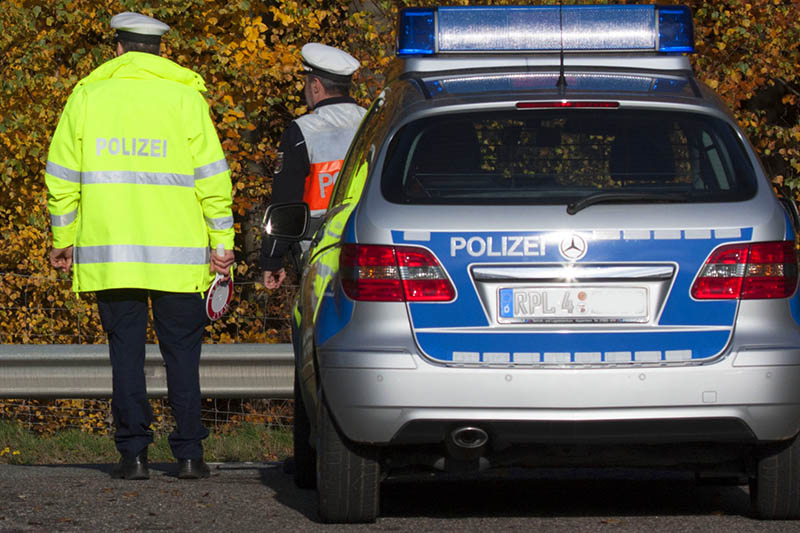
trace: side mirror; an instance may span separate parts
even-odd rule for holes
[[[262,227],[265,233],[272,237],[281,238],[291,240],[301,240],[305,235],[308,228],[310,215],[307,203],[288,203],[286,204],[276,204],[268,206],[262,222]]]

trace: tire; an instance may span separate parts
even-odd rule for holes
[[[293,443],[294,463],[294,481],[297,487],[304,489],[316,489],[316,453],[309,443],[311,433],[310,422],[304,403],[297,376],[295,376],[294,385]]]
[[[326,523],[370,523],[375,521],[378,515],[379,505],[380,470],[377,449],[367,446],[356,445],[346,440],[339,431],[321,394],[319,401],[317,461],[317,484],[320,519]]]
[[[754,513],[758,518],[769,520],[783,520],[800,518],[800,438],[796,437],[790,444],[764,449],[757,458],[756,477],[750,480],[750,486],[751,506]]]

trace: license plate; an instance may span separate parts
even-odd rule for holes
[[[500,322],[567,320],[606,321],[645,322],[648,318],[648,290],[644,287],[628,287],[624,288],[610,287],[526,287],[524,288],[504,288],[499,290],[499,311],[498,316]]]

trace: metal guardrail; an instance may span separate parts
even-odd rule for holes
[[[112,376],[107,345],[0,345],[0,398],[12,399],[19,398],[29,399],[44,398],[58,399],[75,398],[111,398]],[[232,344],[214,345],[203,345],[200,368],[201,392],[207,398],[293,398],[294,359],[291,344]],[[145,367],[148,397],[163,397],[167,394],[166,371],[157,345],[147,345]]]

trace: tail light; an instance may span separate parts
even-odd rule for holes
[[[697,299],[762,299],[785,298],[791,296],[795,291],[797,283],[797,258],[793,241],[777,241],[760,243],[726,245],[715,250],[705,263],[691,289],[692,296]]]
[[[399,246],[344,244],[340,256],[340,272],[344,291],[351,299],[364,301],[431,302],[452,300],[455,296],[455,289],[437,260],[428,250],[414,247]]]

